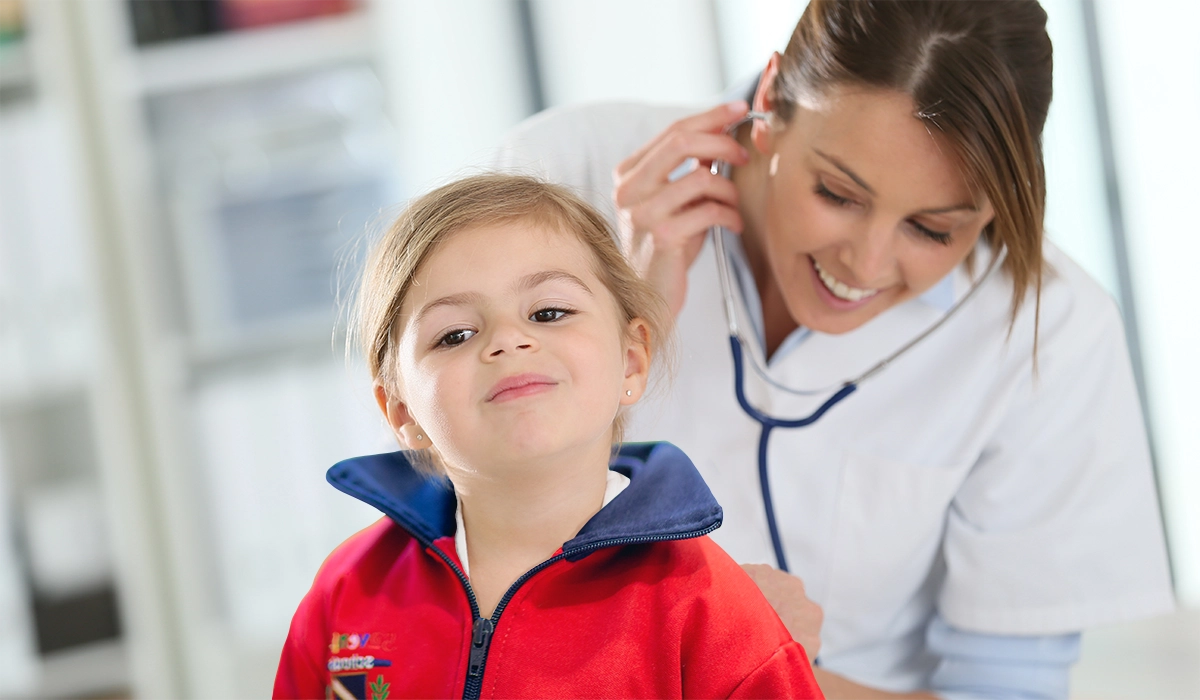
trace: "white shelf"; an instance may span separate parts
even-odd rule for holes
[[[137,50],[134,55],[136,87],[144,95],[181,91],[247,81],[333,65],[345,61],[369,59],[373,53],[369,23],[364,9],[342,15],[312,19],[263,28],[249,29],[171,41]]]

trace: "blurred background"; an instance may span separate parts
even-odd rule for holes
[[[378,514],[325,486],[323,471],[340,458],[393,448],[374,407],[365,371],[344,359],[334,327],[339,281],[353,277],[361,237],[407,198],[491,158],[505,130],[540,109],[587,100],[637,99],[705,106],[783,47],[805,4],[799,0],[0,0],[0,697],[266,697],[292,612],[327,552]],[[1048,234],[1096,276],[1122,306],[1153,444],[1181,611],[1171,616],[1088,632],[1073,683],[1077,697],[1200,698],[1200,340],[1193,280],[1200,240],[1195,208],[1200,158],[1200,6],[1188,0],[1044,0],[1055,50],[1055,97],[1044,136],[1049,188]]]

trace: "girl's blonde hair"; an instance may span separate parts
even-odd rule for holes
[[[367,255],[350,319],[347,350],[360,349],[374,381],[392,394],[400,387],[395,352],[401,307],[420,268],[449,237],[468,228],[524,221],[578,237],[593,254],[593,271],[616,300],[625,333],[629,320],[643,318],[649,330],[648,346],[657,365],[671,356],[673,321],[664,299],[626,262],[606,221],[596,210],[566,188],[526,176],[494,173],[468,177],[438,188],[410,202]],[[614,421],[614,442],[620,442],[624,432],[625,414],[622,410]],[[420,460],[417,465],[438,470]]]

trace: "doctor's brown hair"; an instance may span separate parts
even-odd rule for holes
[[[625,260],[605,219],[589,205],[564,187],[526,176],[494,173],[468,177],[436,189],[411,201],[370,251],[363,270],[350,320],[347,349],[359,346],[374,382],[394,396],[400,387],[395,352],[401,307],[419,270],[441,244],[455,234],[475,227],[524,222],[577,238],[591,251],[594,272],[615,300],[623,326],[613,332],[627,333],[627,323],[637,317],[645,321],[649,331],[648,345],[655,364],[669,363],[673,321],[665,301]],[[426,472],[441,471],[435,458],[413,460],[414,465]],[[614,442],[621,442],[626,412],[620,411],[614,423]]]
[[[1046,29],[1046,13],[1035,0],[811,0],[787,44],[772,91],[777,117],[789,123],[798,102],[838,84],[899,91],[913,99],[914,115],[951,147],[970,182],[989,198],[996,216],[982,233],[994,251],[1008,249],[1002,266],[1013,282],[1012,320],[1030,289],[1034,292],[1036,329],[1044,264],[1042,250],[1045,186],[1041,136],[1052,95],[1052,48]]]

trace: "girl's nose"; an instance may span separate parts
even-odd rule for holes
[[[484,350],[484,361],[500,357],[507,353],[511,354],[523,351],[531,351],[537,349],[537,342],[535,338],[521,328],[519,324],[507,323],[496,325]]]

